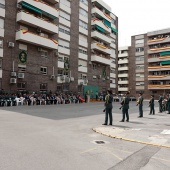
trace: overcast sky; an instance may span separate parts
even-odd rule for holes
[[[170,28],[170,0],[103,0],[112,8],[112,12],[117,16],[118,16],[119,22],[119,46],[125,46],[130,45],[131,41],[131,36],[133,35],[140,34],[152,31],[166,28]]]

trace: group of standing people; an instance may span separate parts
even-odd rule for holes
[[[108,116],[109,118],[110,124],[108,125],[112,125],[112,111],[113,105],[112,107],[113,98],[112,91],[108,90],[107,93],[105,100],[105,109],[102,111],[105,112],[105,121],[103,125],[107,125],[108,123]],[[121,103],[120,101],[121,107],[118,109],[122,109],[122,120],[119,122],[124,122],[126,120],[128,123],[129,121],[129,112],[128,114],[130,98],[129,96],[129,92],[127,92],[124,96],[123,98],[122,96]],[[167,97],[163,97],[161,94],[159,97],[159,101],[158,99],[159,105],[159,111],[160,113],[167,110],[169,112],[166,114],[170,114],[170,94],[169,94],[165,96]],[[144,101],[143,94],[141,93],[139,93],[139,96],[137,101],[137,105],[139,109],[139,114],[138,118],[142,118],[143,116],[143,99]],[[151,97],[149,101],[149,105],[150,109],[149,115],[155,115],[155,111],[154,104],[155,100],[154,99],[154,95],[151,95]]]

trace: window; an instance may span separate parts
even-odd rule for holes
[[[144,65],[136,65],[136,70],[143,70],[144,69]]]
[[[144,39],[139,39],[141,40],[137,40],[136,39],[135,44],[144,44]]]
[[[136,74],[136,78],[144,78],[144,74]]]
[[[47,83],[41,83],[40,86],[40,91],[46,91],[47,89]]]
[[[80,12],[79,10],[80,15],[84,16],[84,17],[88,18],[88,12],[81,8],[80,7]]]
[[[70,15],[62,11],[60,11],[59,16],[64,19],[68,21],[70,21]]]
[[[41,66],[40,71],[43,75],[47,75],[47,67],[42,67]]]
[[[81,0],[79,1],[86,5],[88,5],[88,0]]]
[[[136,61],[144,61],[144,56],[137,56],[136,59]]]
[[[87,36],[80,34],[79,35],[79,40],[86,42],[88,41],[87,38]]]
[[[140,48],[136,48],[136,52],[143,52],[144,50],[144,48],[142,47],[138,47]]]
[[[80,20],[79,21],[79,26],[83,28],[84,29],[88,30],[88,24]]]
[[[2,69],[2,59],[0,59],[0,69]]]
[[[58,70],[58,75],[61,76],[63,75],[63,70]]]
[[[68,84],[64,84],[63,87],[63,91],[69,91],[69,85]]]
[[[86,54],[87,56],[87,49],[80,47],[79,48],[79,53]]]
[[[0,17],[0,28],[3,29],[4,29],[4,19],[1,19]]]
[[[0,39],[0,48],[3,48],[3,40]]]
[[[26,89],[26,82],[21,82],[17,83],[17,88],[20,89]]]
[[[59,1],[66,6],[70,7],[70,1],[68,0],[61,0],[63,1]]]
[[[144,82],[136,82],[136,86],[144,86]]]
[[[26,67],[18,67],[18,72],[26,72]]]
[[[96,70],[97,69],[97,65],[95,64],[91,65],[93,66],[93,70]]]
[[[47,58],[48,56],[48,51],[44,50],[42,50],[41,53],[41,57]]]
[[[70,29],[64,26],[60,25],[59,26],[59,31],[64,33],[68,35],[70,35]]]
[[[6,9],[5,8],[5,0],[0,0],[0,8]]]
[[[70,49],[70,43],[66,41],[58,39],[60,40],[57,42],[59,42],[59,46],[65,48]]]

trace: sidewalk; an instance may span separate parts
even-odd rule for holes
[[[170,115],[165,113],[166,112],[160,113],[156,113],[158,112],[158,108],[156,108],[155,111],[156,115],[148,115],[148,111],[147,113],[145,112],[143,118],[137,118],[136,115],[138,114],[134,114],[130,116],[130,121],[128,122],[120,122],[114,121],[114,125],[112,126],[101,126],[93,128],[93,132],[94,131],[101,134],[114,138],[131,142],[139,143],[147,145],[151,145],[155,146],[169,148],[170,150]]]

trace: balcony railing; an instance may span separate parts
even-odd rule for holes
[[[150,40],[148,40],[148,43],[156,42],[165,40],[167,37],[163,38],[161,38]]]
[[[159,88],[160,89],[164,89],[168,88],[169,89],[170,88],[170,84],[166,85],[159,85],[161,84],[157,85],[149,84],[148,87],[150,89],[154,88],[152,89],[156,88],[157,90]]]
[[[170,49],[170,46],[165,46],[167,47],[154,48],[148,49],[151,51],[158,51],[163,50]]]
[[[165,65],[167,66],[149,66],[148,69],[157,69],[166,68],[170,68],[170,65]]]
[[[149,75],[148,78],[164,78],[170,75]]]

